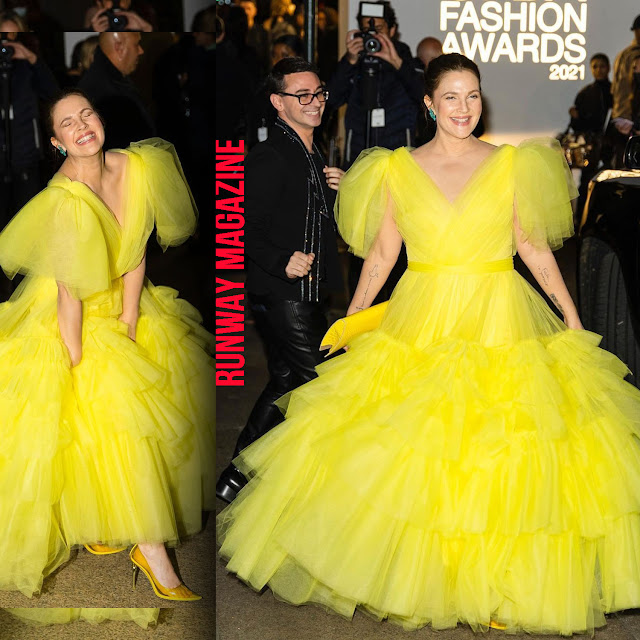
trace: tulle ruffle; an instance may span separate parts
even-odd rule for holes
[[[66,624],[80,620],[94,624],[98,624],[108,620],[121,621],[133,621],[139,626],[145,629],[156,624],[160,610],[156,608],[6,608],[5,611],[18,618],[30,624],[43,625]]]
[[[206,388],[211,383],[213,364],[202,347],[212,339],[197,323],[198,313],[167,288],[145,286],[136,343],[129,339],[126,325],[116,319],[120,312],[118,289],[91,297],[84,304],[82,361],[71,369],[69,357],[56,329],[56,282],[35,279],[29,282],[9,303],[0,306],[0,355],[4,364],[0,372],[0,406],[4,416],[0,452],[0,515],[3,525],[0,537],[0,589],[17,589],[29,596],[40,589],[43,578],[68,559],[71,546],[100,541],[113,546],[144,542],[172,543],[201,529],[201,511],[213,504],[213,406]]]
[[[566,330],[528,285],[514,272],[458,279],[456,287],[444,276],[404,274],[380,329],[356,338],[347,353],[318,366],[319,377],[280,400],[288,419],[238,455],[234,462],[251,480],[235,501],[218,516],[218,538],[229,569],[257,590],[268,584],[278,598],[296,604],[315,602],[349,617],[357,607],[412,629],[428,624],[445,629],[464,621],[477,630],[498,619],[512,631],[568,634],[590,631],[604,623],[604,613],[640,605],[640,447],[640,392],[622,380],[629,370],[619,359],[598,347],[600,337],[587,331]],[[424,312],[424,324],[404,320],[419,317],[412,307],[427,299],[442,301]],[[505,298],[512,311],[504,317]]]

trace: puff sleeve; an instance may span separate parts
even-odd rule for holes
[[[548,247],[555,250],[562,246],[564,240],[574,234],[573,212],[570,201],[578,196],[578,192],[558,141],[551,138],[541,138],[523,141],[516,149],[514,155],[514,186],[517,217],[524,239],[538,248]]]
[[[197,209],[175,149],[173,145],[159,138],[152,138],[129,145],[128,150],[142,158],[144,169],[143,184],[146,189],[145,199],[147,207],[155,222],[158,242],[165,251],[167,247],[181,244],[196,231],[197,219]]]
[[[112,277],[109,252],[101,224],[97,216],[86,201],[63,188],[49,186],[26,204],[13,218],[0,235],[0,264],[7,275],[12,278],[19,272],[28,275],[52,278],[64,284],[76,299],[82,299],[109,288]]]
[[[341,180],[334,209],[336,220],[341,237],[349,246],[349,251],[362,258],[367,258],[382,223],[387,204],[388,193],[387,180],[389,160],[392,151],[377,147],[363,151]]]

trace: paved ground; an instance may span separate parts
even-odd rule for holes
[[[178,603],[157,598],[145,576],[140,574],[136,591],[131,586],[131,564],[126,553],[104,556],[94,556],[83,550],[73,553],[70,561],[45,580],[41,594],[30,599],[17,592],[0,592],[0,607],[169,607],[161,614],[157,628],[144,631],[132,623],[110,622],[95,626],[82,622],[53,627],[34,627],[26,625],[0,610],[0,640],[123,640],[151,639],[156,640],[207,640],[214,637],[215,613],[215,532],[214,514],[205,514],[202,532],[182,544],[175,552],[170,551],[180,576],[191,589],[203,596],[203,600],[192,603]],[[181,296],[199,308],[210,323],[213,296],[208,288],[213,280],[206,273],[210,259],[195,242],[191,241],[184,246],[168,250],[165,254],[151,245],[148,254],[148,276],[155,285],[165,284],[178,289]]]
[[[217,624],[219,640],[365,640],[437,638],[437,640],[470,640],[475,636],[468,627],[460,627],[454,630],[437,632],[427,628],[414,632],[406,632],[399,627],[386,623],[380,623],[358,612],[351,622],[314,606],[294,607],[276,600],[268,589],[259,595],[226,571],[223,563],[218,559],[216,564]],[[267,379],[264,356],[257,336],[252,326],[247,324],[246,366],[246,386],[218,389],[217,418],[217,468],[221,471],[228,463],[237,435],[244,424],[254,402]],[[609,617],[607,626],[596,632],[596,640],[640,640],[640,613],[626,612]],[[575,246],[570,242],[556,256],[575,299]],[[489,634],[495,638],[504,634],[493,630]],[[225,505],[218,501],[219,510]]]

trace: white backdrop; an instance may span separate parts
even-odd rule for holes
[[[487,106],[489,129],[485,137],[495,143],[511,142],[537,135],[553,135],[565,129],[569,121],[568,109],[578,91],[593,80],[589,67],[589,59],[596,51],[609,55],[612,67],[616,54],[631,43],[633,36],[630,28],[636,15],[640,14],[640,3],[630,0],[551,0],[499,2],[488,0],[451,1],[443,0],[391,0],[396,12],[401,40],[410,46],[414,55],[417,43],[425,36],[434,36],[444,42],[451,30],[458,43],[478,37],[482,46],[488,47],[490,56],[494,56],[498,42],[505,31],[504,25],[492,33],[488,30],[501,25],[506,13],[515,14],[525,11],[522,19],[514,18],[508,26],[506,37],[513,45],[516,57],[518,38],[530,43],[548,33],[547,39],[553,40],[548,51],[552,55],[558,41],[574,50],[567,53],[569,60],[561,59],[557,62],[566,67],[555,70],[559,75],[572,74],[579,76],[574,80],[549,80],[551,62],[533,63],[533,53],[522,51],[523,63],[511,62],[507,54],[499,56],[496,62],[482,62],[477,52],[474,58],[483,76],[482,87]],[[359,2],[349,0],[349,28],[355,28]],[[539,15],[542,10],[542,29],[537,19],[531,29],[530,17]],[[585,59],[578,63],[580,49],[584,49]],[[584,65],[584,80],[579,77],[580,65]],[[570,69],[571,60],[577,68]]]

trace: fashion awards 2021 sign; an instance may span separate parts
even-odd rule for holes
[[[445,53],[459,52],[478,62],[495,63],[505,60],[516,64],[529,63],[548,65],[548,76],[550,80],[585,80],[586,39],[588,8],[586,0],[530,2],[525,0],[502,2],[494,0],[483,1],[461,0],[441,0],[440,5],[440,30],[445,34],[443,48]]]

